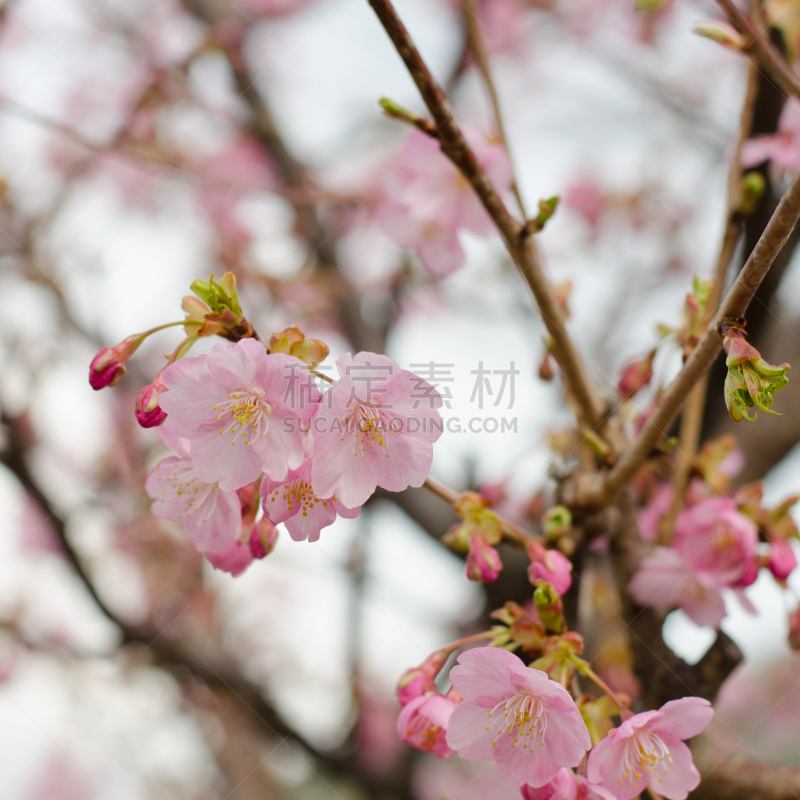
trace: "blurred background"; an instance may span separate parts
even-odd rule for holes
[[[180,316],[180,302],[194,279],[234,271],[244,313],[263,336],[293,324],[331,346],[330,364],[347,349],[383,352],[422,375],[434,363],[448,425],[436,447],[432,476],[457,489],[480,489],[522,526],[535,526],[543,509],[554,442],[571,420],[558,383],[540,381],[544,329],[498,237],[461,236],[467,265],[443,281],[433,277],[375,222],[389,179],[400,166],[408,128],[382,116],[376,101],[384,95],[422,113],[415,88],[365,0],[10,0],[0,5],[0,509],[0,797],[16,800],[334,798],[489,798],[498,778],[492,766],[439,761],[399,744],[393,688],[402,671],[449,641],[485,626],[490,609],[530,594],[523,557],[507,551],[502,579],[486,588],[466,581],[462,560],[438,541],[456,519],[445,502],[420,490],[378,495],[355,520],[340,519],[313,544],[280,537],[276,551],[236,580],[205,565],[181,527],[152,517],[143,487],[147,472],[164,451],[153,433],[136,426],[133,401],[180,339],[169,330],[146,340],[118,387],[95,394],[87,383],[88,364],[99,347]],[[690,33],[694,23],[716,16],[712,2],[677,0],[655,12],[636,11],[633,0],[478,0],[478,18],[491,62],[522,195],[530,207],[556,193],[563,202],[539,239],[551,281],[570,285],[570,327],[602,394],[615,399],[621,365],[655,347],[657,322],[676,327],[694,274],[710,277],[722,234],[728,160],[737,132],[746,74],[743,57]],[[800,665],[787,646],[786,616],[800,583],[784,591],[763,575],[747,594],[760,613],[750,617],[733,601],[724,628],[746,656],[719,699],[723,738],[766,759],[800,766]],[[458,121],[490,136],[496,132],[483,81],[467,49],[459,0],[396,0],[397,9],[450,98]],[[763,478],[770,503],[800,490],[800,384],[794,379],[775,401],[782,415],[735,428],[746,464],[739,483]],[[800,277],[793,238],[762,287],[747,322],[750,339],[772,363],[800,363]],[[664,624],[667,643],[691,664],[701,657],[715,636],[674,611]],[[764,162],[767,191],[748,222],[743,250],[749,253],[789,178],[783,164]],[[752,134],[775,134],[785,100],[780,92],[762,75]],[[713,373],[704,425],[707,438],[733,432],[722,396],[723,373]],[[659,350],[654,385],[625,414],[639,413],[682,363],[678,346]],[[477,390],[481,369],[491,370],[486,397]],[[602,596],[603,572],[584,576]]]

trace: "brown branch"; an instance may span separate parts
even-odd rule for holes
[[[562,369],[568,389],[581,409],[582,425],[594,428],[602,423],[605,413],[604,407],[597,395],[581,358],[566,329],[563,315],[544,273],[533,237],[525,235],[523,226],[512,217],[471,150],[454,118],[444,93],[430,72],[397,14],[390,0],[368,0],[405,64],[436,124],[437,134],[442,150],[470,183],[500,232],[510,255],[531,289],[553,343],[556,357]]]
[[[167,639],[162,631],[156,631],[128,623],[114,612],[99,593],[71,542],[66,521],[46,496],[32,475],[25,460],[26,442],[20,421],[3,414],[2,420],[7,436],[6,444],[0,456],[0,461],[16,478],[35,501],[57,536],[65,557],[100,612],[121,630],[122,644],[141,645],[148,649],[157,664],[175,673],[179,679],[185,679],[188,674],[214,688],[235,696],[242,705],[246,707],[270,735],[296,742],[318,762],[333,770],[339,770],[337,760],[317,750],[299,734],[284,723],[263,697],[260,689],[241,675],[235,666],[221,658],[219,648],[212,644],[203,648],[191,646],[179,638]]]
[[[770,41],[768,32],[764,30],[759,30],[752,20],[736,6],[732,0],[716,0],[735,29],[746,38],[749,48],[764,68],[783,89],[787,95],[794,95],[800,98],[800,79],[794,72],[778,48]]]
[[[758,87],[759,69],[752,61],[749,66],[745,96],[740,117],[739,132],[732,157],[728,180],[728,191],[724,232],[716,267],[713,287],[706,307],[706,325],[711,322],[718,309],[725,281],[744,227],[743,217],[740,211],[742,188],[741,149],[751,129]],[[692,391],[682,413],[678,447],[673,477],[674,494],[670,508],[660,522],[659,543],[668,544],[671,539],[675,522],[683,506],[695,458],[699,447],[710,374],[706,373]]]
[[[595,508],[609,504],[635,476],[639,469],[653,453],[660,439],[666,434],[690,393],[721,351],[723,342],[716,327],[727,318],[743,318],[754,295],[778,254],[789,238],[800,216],[800,174],[794,180],[783,196],[759,241],[732,286],[713,323],[707,330],[679,373],[666,389],[658,407],[637,438],[620,457],[611,470],[604,474],[595,473],[579,475],[562,487],[562,502],[573,506]]]

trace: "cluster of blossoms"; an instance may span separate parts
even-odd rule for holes
[[[327,355],[327,347],[292,328],[274,335],[266,348],[241,316],[232,275],[217,283],[213,279],[193,288],[200,298],[185,299],[187,338],[137,401],[137,418],[144,427],[157,426],[158,435],[173,454],[157,464],[145,484],[157,516],[183,523],[196,548],[215,566],[236,575],[273,549],[277,536],[276,524],[284,523],[292,539],[314,541],[339,516],[353,519],[378,486],[394,492],[423,483],[431,466],[433,443],[443,431],[438,410],[442,401],[432,386],[384,356],[372,353],[345,354],[337,362],[339,376],[323,394],[317,386],[313,367]],[[115,384],[123,376],[125,361],[152,330],[99,352],[90,368],[90,381],[95,389]],[[208,354],[192,357],[185,355],[194,340],[214,333],[233,340],[216,343]]]
[[[380,227],[401,247],[415,251],[424,267],[434,276],[443,277],[457,271],[464,263],[465,255],[458,237],[459,231],[466,231],[483,237],[494,232],[492,221],[471,186],[442,152],[436,139],[418,130],[410,133],[398,167],[386,186],[388,192],[375,213]],[[506,151],[500,143],[488,140],[476,131],[465,130],[465,135],[473,151],[496,189],[501,192],[507,192],[512,186],[512,172]]]
[[[755,582],[761,568],[766,568],[782,586],[797,566],[797,559],[790,541],[800,537],[789,511],[798,498],[793,496],[773,510],[762,507],[761,485],[755,484],[742,488],[734,496],[710,496],[710,485],[725,485],[726,462],[733,462],[736,451],[720,452],[723,473],[712,482],[698,478],[693,481],[687,493],[687,507],[678,515],[670,547],[656,546],[650,555],[644,558],[630,585],[631,594],[638,604],[664,609],[681,608],[697,624],[718,628],[725,614],[722,590],[733,590],[746,610],[756,612],[742,590]],[[673,493],[671,487],[664,485],[656,493],[651,503],[639,515],[640,532],[645,541],[657,541],[660,522],[671,506]]]
[[[648,788],[671,800],[682,800],[701,780],[684,740],[702,733],[713,715],[709,702],[695,696],[668,702],[658,710],[635,714],[620,706],[623,722],[602,736],[592,736],[586,722],[590,715],[577,705],[565,687],[536,666],[542,659],[527,667],[519,657],[499,647],[479,647],[462,653],[449,675],[453,687],[443,696],[433,684],[451,649],[436,652],[419,667],[408,671],[398,686],[398,699],[403,707],[397,725],[399,738],[442,759],[456,754],[468,761],[495,761],[507,785],[518,789],[523,800],[629,800]]]

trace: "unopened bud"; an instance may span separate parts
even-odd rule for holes
[[[571,573],[572,569],[572,564],[564,555],[556,550],[547,549],[536,542],[530,542],[527,546],[527,553],[531,559],[531,563],[528,569],[528,576],[532,584],[538,586],[540,581],[547,582],[559,596],[563,596],[570,588],[572,581]]]
[[[274,333],[270,338],[268,349],[270,353],[282,353],[296,357],[312,368],[325,360],[329,353],[329,347],[321,341],[312,339],[307,339],[295,324],[294,325],[278,333]]]
[[[696,24],[693,29],[694,33],[722,44],[738,52],[743,52],[747,46],[747,40],[732,27],[729,23],[721,21],[707,22]]]
[[[167,419],[167,414],[161,408],[159,404],[160,395],[167,390],[162,380],[163,370],[161,370],[150,384],[142,388],[137,397],[135,407],[135,415],[138,423],[144,428],[158,427]]]
[[[653,362],[657,349],[653,349],[646,355],[629,363],[623,370],[618,386],[618,394],[621,400],[629,400],[650,383],[653,375]]]
[[[104,347],[100,349],[92,361],[90,367],[89,382],[93,389],[97,390],[116,385],[122,378],[126,370],[125,363],[144,341],[145,335],[137,334],[128,337],[113,347]]]
[[[420,116],[390,99],[385,97],[379,99],[379,104],[387,116],[401,121],[414,126],[430,136],[434,136],[436,129],[434,124],[430,121]]]
[[[748,215],[754,212],[758,204],[766,189],[766,179],[760,172],[754,171],[749,171],[742,177],[741,186],[741,193],[738,210],[742,215]]]
[[[212,312],[219,312],[227,309],[241,319],[242,313],[239,305],[236,279],[231,271],[222,276],[219,281],[215,281],[213,273],[208,281],[196,280],[191,284],[191,290],[201,301],[207,305]]]
[[[397,699],[401,706],[405,706],[410,701],[429,692],[436,692],[435,679],[446,662],[450,652],[447,648],[435,652],[428,656],[422,664],[405,671],[398,682],[396,689]]]
[[[562,505],[556,505],[548,510],[542,517],[541,523],[546,538],[551,541],[559,538],[570,531],[572,526],[572,515],[569,509]]]
[[[254,559],[262,559],[268,555],[273,551],[278,539],[278,528],[271,522],[267,518],[263,517],[253,528],[249,543],[250,551]]]
[[[785,582],[797,566],[797,560],[791,545],[789,541],[783,537],[775,536],[772,541],[767,567],[778,581]]]
[[[547,631],[554,633],[563,633],[566,629],[566,623],[563,616],[563,603],[553,584],[542,580],[537,580],[534,595],[534,602],[539,619]]]
[[[469,552],[466,562],[466,573],[468,578],[473,581],[483,583],[492,582],[498,578],[503,565],[498,553],[485,539],[476,533],[472,533],[469,538]]]
[[[791,367],[787,362],[779,366],[771,365],[762,359],[759,352],[745,341],[745,333],[742,321],[727,320],[721,324],[724,348],[727,355],[726,364],[728,371],[725,382],[724,394],[729,413],[732,419],[737,422],[745,418],[751,421],[756,419],[757,415],[749,416],[748,409],[756,407],[770,413],[778,413],[771,410],[773,399],[772,395],[783,388],[789,383],[786,373]]]

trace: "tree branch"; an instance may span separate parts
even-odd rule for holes
[[[594,428],[601,424],[605,415],[605,410],[590,380],[583,361],[566,329],[564,318],[545,275],[533,237],[525,234],[524,227],[512,217],[470,148],[454,118],[444,93],[433,77],[396,12],[390,0],[368,0],[405,64],[436,124],[436,134],[443,151],[471,184],[501,234],[510,255],[531,289],[553,343],[556,357],[562,369],[567,387],[579,406],[582,425]]]
[[[778,254],[789,238],[800,215],[800,174],[794,180],[784,195],[760,239],[730,290],[713,323],[708,328],[681,371],[665,390],[660,404],[637,438],[607,473],[588,473],[575,476],[574,480],[562,487],[562,503],[579,507],[596,508],[609,504],[635,476],[639,469],[652,454],[660,438],[666,434],[691,391],[711,365],[723,347],[717,328],[725,318],[743,318],[754,295]]]

